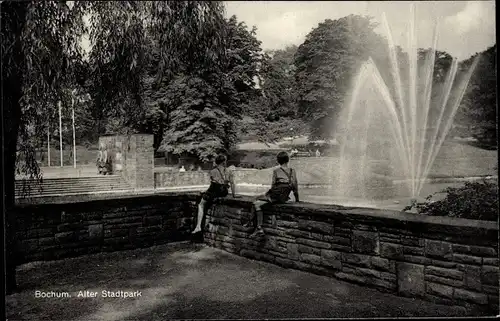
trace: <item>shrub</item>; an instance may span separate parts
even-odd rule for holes
[[[447,194],[444,199],[432,202],[430,200],[432,195],[428,197],[426,202],[413,204],[415,205],[419,213],[426,215],[437,216],[445,216],[478,220],[498,221],[498,183],[484,180],[479,182],[466,182],[464,186],[460,187],[450,187],[444,190]]]

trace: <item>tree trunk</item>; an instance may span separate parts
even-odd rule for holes
[[[20,101],[22,97],[23,73],[25,66],[25,59],[22,47],[22,34],[26,19],[29,2],[7,2],[2,4],[1,12],[2,18],[2,79],[2,138],[3,147],[2,152],[4,183],[4,225],[5,257],[6,271],[5,276],[6,294],[12,294],[16,288],[16,267],[19,262],[16,249],[15,198],[15,184],[16,162],[17,142],[21,116],[21,108]]]

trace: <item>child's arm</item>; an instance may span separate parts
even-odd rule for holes
[[[299,202],[298,184],[298,183],[295,170],[293,170],[293,183],[292,181],[293,191],[296,203],[297,202]]]
[[[271,186],[274,186],[276,184],[277,178],[277,174],[276,170],[273,170],[272,182]]]
[[[211,169],[213,170],[210,170],[209,175],[210,177],[210,181],[211,183],[216,182],[215,175],[215,169]]]

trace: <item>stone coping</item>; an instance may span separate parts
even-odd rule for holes
[[[361,207],[347,207],[339,205],[321,204],[302,202],[298,203],[292,203],[276,205],[272,206],[284,209],[288,207],[293,208],[294,215],[305,216],[316,215],[329,217],[354,215],[360,217],[365,217],[372,220],[382,219],[385,221],[389,220],[406,224],[411,223],[419,223],[431,225],[441,225],[460,228],[465,227],[477,228],[481,229],[499,231],[499,222],[477,220],[440,216],[431,216],[420,214],[416,214],[393,210]],[[228,197],[222,200],[223,203],[238,205],[239,202],[243,207],[247,207],[251,204],[241,204],[244,203],[251,203],[256,198],[248,196],[237,196],[237,198]]]
[[[430,229],[434,231],[442,227],[443,231],[469,235],[473,235],[478,229],[487,232],[499,231],[499,223],[492,221],[485,221],[439,216],[431,216],[384,209],[357,207],[346,207],[338,205],[320,204],[301,202],[299,203],[293,203],[273,205],[278,211],[290,212],[298,216],[318,216],[336,218],[342,217],[348,220],[350,216],[356,216],[356,221],[365,220],[372,224],[405,226],[406,228],[426,231]],[[165,201],[165,198],[176,197],[185,197],[190,200],[197,200],[200,195],[200,191],[181,191],[175,192],[171,192],[137,195],[139,194],[119,195],[113,195],[112,199],[108,197],[103,199],[89,199],[77,200],[62,196],[60,199],[49,203],[27,204],[20,203],[16,206],[23,208],[46,206],[67,206],[73,204],[80,204],[84,203],[89,205],[100,204],[122,204],[133,202],[155,203]],[[242,195],[237,195],[235,199],[231,196],[217,200],[216,203],[232,205],[243,208],[250,208],[255,198],[250,196]]]

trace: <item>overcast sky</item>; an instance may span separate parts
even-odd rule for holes
[[[384,12],[391,27],[395,44],[406,47],[406,36],[408,22],[410,18],[410,2],[402,1],[225,1],[227,16],[236,15],[239,21],[244,21],[249,27],[256,26],[258,39],[262,42],[263,49],[279,49],[291,44],[300,45],[311,30],[326,19],[334,20],[352,14],[372,16],[374,21],[381,24],[375,31],[384,34],[381,17]],[[446,51],[460,59],[464,59],[493,45],[496,41],[495,24],[495,1],[416,1],[416,23],[418,47],[431,47],[434,25],[435,20],[439,20],[439,36],[437,49]]]

